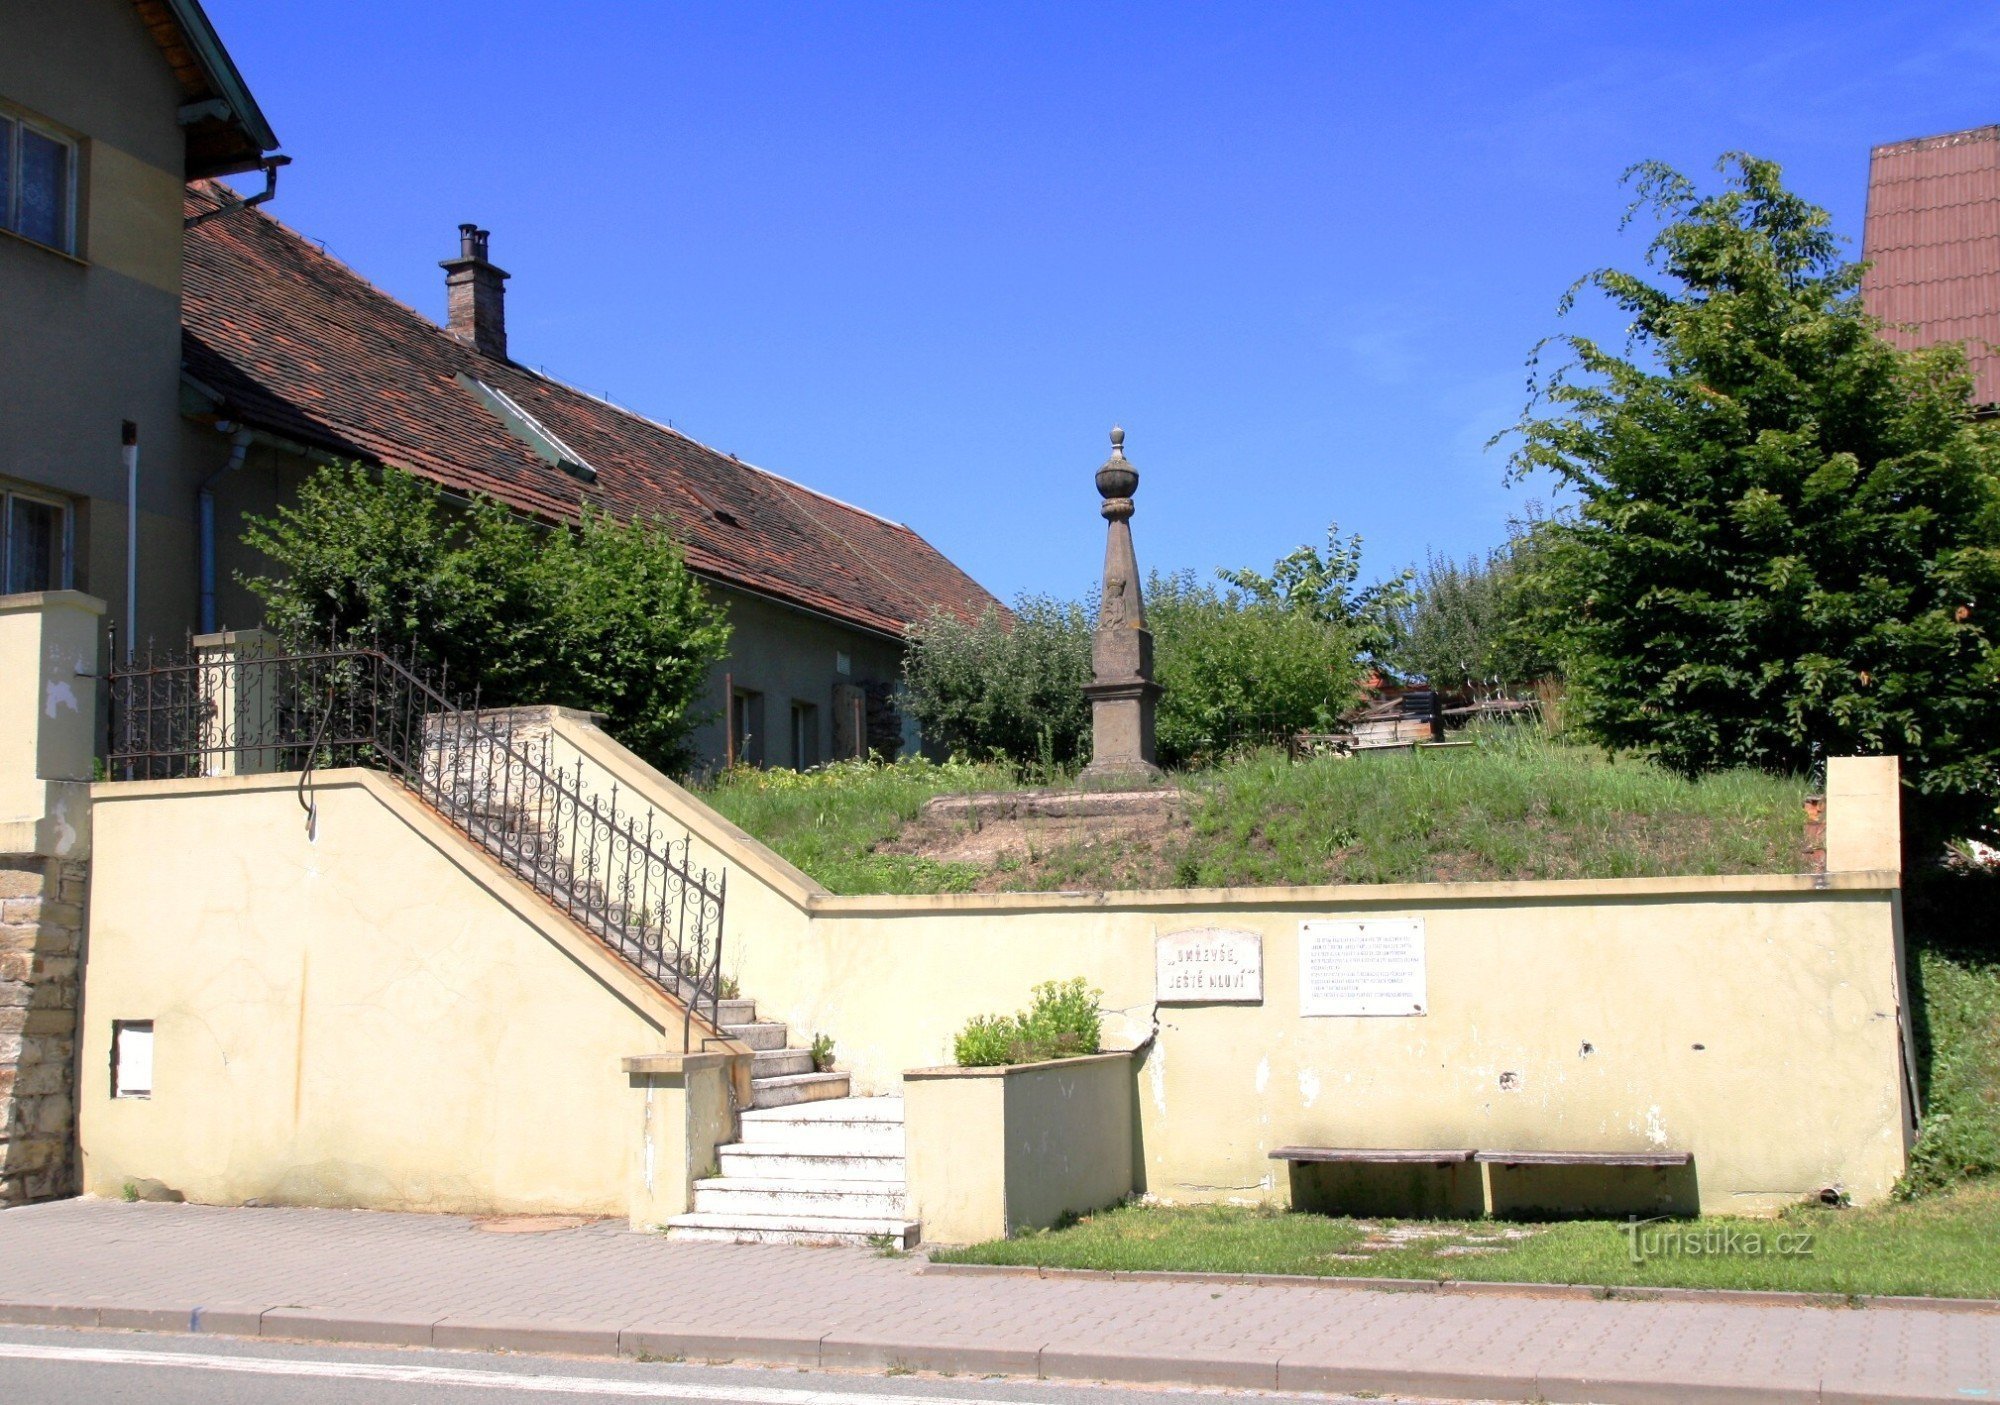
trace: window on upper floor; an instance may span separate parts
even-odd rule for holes
[[[71,538],[70,513],[62,503],[53,499],[11,491],[0,491],[0,593],[9,594],[67,589],[70,585]]]
[[[14,115],[0,113],[0,227],[69,255],[75,252],[77,149],[75,142]]]

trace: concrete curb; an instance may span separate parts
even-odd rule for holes
[[[1740,1290],[1468,1280],[1444,1280],[1338,1276],[1208,1273],[1185,1271],[1101,1270],[1015,1265],[937,1263],[927,1261],[919,1272],[926,1275],[1027,1277],[1146,1283],[1182,1282],[1237,1287],[1268,1285],[1303,1286],[1345,1291],[1510,1297],[1552,1300],[1646,1302],[1846,1309],[1909,1310],[1961,1314],[2000,1314],[2000,1299],[1936,1298],[1890,1295],[1843,1295],[1764,1290]]]
[[[1560,1368],[1536,1371],[1500,1365],[1488,1372],[1459,1372],[1369,1361],[1365,1349],[1351,1359],[1323,1346],[1285,1352],[1248,1351],[1165,1356],[1120,1351],[1115,1343],[1069,1342],[1036,1346],[960,1336],[903,1342],[835,1333],[746,1333],[689,1331],[675,1327],[611,1326],[529,1319],[405,1318],[344,1309],[158,1306],[0,1302],[0,1325],[248,1337],[328,1345],[425,1347],[592,1358],[873,1370],[908,1368],[969,1375],[996,1373],[1070,1382],[1301,1391],[1368,1391],[1379,1395],[1590,1402],[1594,1405],[1675,1405],[1694,1398],[1716,1405],[1762,1405],[1796,1401],[1811,1405],[1859,1405],[1893,1399],[1906,1405],[1963,1405],[1961,1392],[1922,1394],[1894,1381],[1785,1383],[1717,1380],[1615,1379],[1588,1376]],[[1218,1276],[1180,1275],[1200,1281],[1239,1281]]]

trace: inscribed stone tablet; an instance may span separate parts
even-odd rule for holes
[[[1419,918],[1305,921],[1300,925],[1300,1012],[1302,1016],[1370,1016],[1423,1015],[1428,1007],[1424,920]]]
[[[1261,938],[1257,933],[1211,928],[1182,931],[1158,936],[1156,943],[1156,1000],[1165,1004],[1194,1003],[1261,1003],[1263,996]]]

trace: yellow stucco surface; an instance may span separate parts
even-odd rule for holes
[[[1891,868],[1816,875],[1122,893],[834,897],[664,779],[625,759],[589,724],[566,718],[557,729],[574,755],[671,814],[693,834],[697,858],[729,870],[727,966],[766,1017],[832,1036],[859,1092],[897,1092],[904,1071],[948,1061],[952,1037],[971,1015],[1020,1009],[1035,983],[1081,975],[1104,991],[1106,1046],[1137,1047],[1158,1029],[1139,1070],[1140,1188],[1167,1200],[1286,1199],[1289,1177],[1267,1154],[1279,1145],[1692,1152],[1695,1182],[1663,1188],[1662,1198],[1713,1212],[1765,1212],[1832,1186],[1864,1203],[1884,1196],[1903,1169],[1910,1123],[1897,961],[1896,874]],[[1300,1014],[1298,926],[1308,919],[1421,916],[1426,927],[1429,1009],[1422,1017],[1307,1017]],[[1157,1006],[1153,951],[1157,936],[1207,926],[1255,932],[1262,940],[1265,998],[1257,1005]],[[1878,812],[1851,824],[1894,833],[1894,762],[1842,772],[1854,782],[1829,801],[1831,832],[1843,806]]]
[[[250,777],[96,786],[99,857],[93,877],[78,1109],[86,1191],[115,1197],[129,1179],[157,1179],[195,1201],[264,1202],[443,1211],[526,1211],[625,1214],[643,1131],[642,1101],[620,1060],[680,1046],[678,1010],[382,775],[340,770],[315,778],[316,829],[309,839],[293,777]],[[116,1020],[155,1022],[155,1072],[151,1098],[111,1097],[111,1033]]]

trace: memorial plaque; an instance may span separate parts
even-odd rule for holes
[[[1163,934],[1156,939],[1156,998],[1159,1003],[1261,1003],[1263,998],[1261,936],[1251,932],[1206,928]]]
[[[1424,920],[1419,918],[1305,921],[1300,926],[1300,1015],[1305,1016],[1422,1016],[1428,1007]]]

